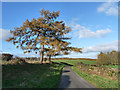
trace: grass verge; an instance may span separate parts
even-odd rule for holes
[[[74,65],[72,68],[78,75],[79,75],[88,81],[95,86],[99,88],[118,88],[118,81],[116,80],[114,80],[100,76],[86,73],[77,69]]]
[[[4,88],[57,88],[59,84],[60,81],[61,71],[64,66],[65,65],[53,64],[41,64],[43,65],[39,64],[25,64],[21,65],[19,64],[17,65],[3,65],[2,68],[2,77],[3,75],[2,86]]]

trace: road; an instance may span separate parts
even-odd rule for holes
[[[59,88],[96,88],[96,87],[92,85],[84,79],[74,72],[71,68],[71,66],[66,66],[68,67],[64,67],[62,73],[61,79],[60,83]]]

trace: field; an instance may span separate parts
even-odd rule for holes
[[[73,65],[75,65],[79,62],[83,62],[85,64],[91,64],[89,65],[93,64],[96,64],[97,62],[98,61],[94,61],[90,60],[92,61],[88,60],[53,60],[53,62],[59,62],[57,63],[63,62]]]
[[[20,65],[22,64],[12,65],[8,65],[10,64],[4,65],[2,67],[3,71],[2,75],[3,80],[2,85],[3,88],[57,88],[59,84],[60,81],[61,71],[64,66],[65,65],[53,64],[54,65],[46,64],[42,64],[42,65],[38,63],[34,64],[26,64]]]

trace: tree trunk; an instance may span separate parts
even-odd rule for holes
[[[40,63],[43,64],[44,52],[44,45],[42,45],[42,48],[40,54]]]
[[[49,55],[49,63],[53,63],[51,61],[51,55]]]

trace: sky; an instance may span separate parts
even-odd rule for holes
[[[34,18],[36,18],[36,19],[40,17],[40,15],[39,11],[43,8],[46,10],[55,11],[60,11],[60,15],[58,18],[58,20],[63,20],[67,26],[70,26],[72,30],[68,35],[70,37],[72,37],[71,42],[71,46],[77,47],[79,48],[83,48],[83,53],[79,53],[71,52],[71,54],[67,55],[63,55],[59,57],[79,58],[97,58],[97,56],[102,50],[102,52],[106,52],[119,49],[118,48],[118,3],[114,2],[2,2],[2,27],[0,27],[0,33],[2,33],[2,36],[0,36],[0,40],[2,43],[2,48],[1,52],[4,53],[10,53],[17,56],[26,57],[36,57],[40,56],[39,54],[35,55],[33,51],[29,54],[24,54],[22,50],[19,47],[18,49],[10,42],[6,42],[5,40],[12,35],[9,32],[9,30],[14,30],[14,27],[20,27],[26,19],[31,20]]]

